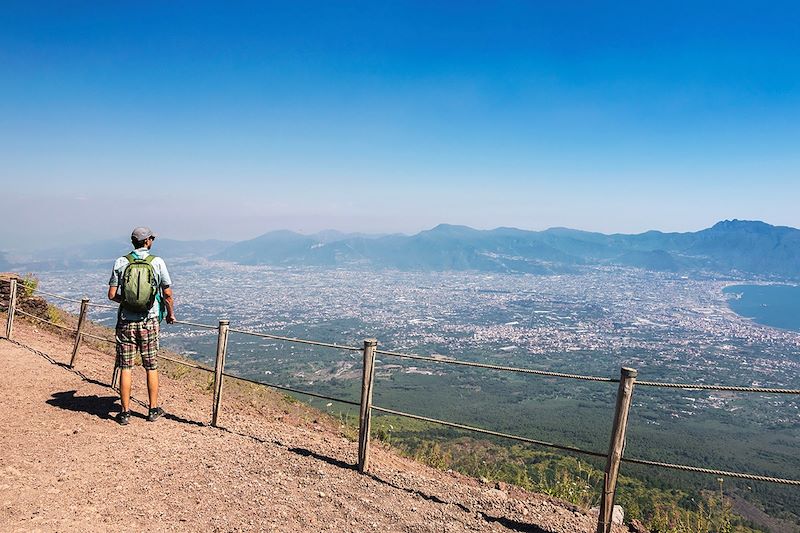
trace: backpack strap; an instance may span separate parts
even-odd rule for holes
[[[138,255],[134,251],[126,255],[125,258],[128,260],[129,264],[134,262],[136,260],[141,260]],[[153,260],[157,257],[155,255],[151,254],[150,254],[144,259],[148,264],[152,264]]]

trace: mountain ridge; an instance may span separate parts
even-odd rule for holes
[[[462,225],[442,224],[409,236],[394,235],[369,239],[361,237],[346,237],[323,243],[312,236],[294,234],[293,248],[263,246],[276,231],[234,245],[212,258],[252,264],[329,266],[365,266],[406,270],[469,270],[517,273],[561,273],[574,271],[575,267],[614,265],[668,272],[711,272],[723,274],[743,273],[790,279],[800,279],[800,230],[784,226],[773,226],[763,221],[723,220],[708,228],[694,232],[664,232],[652,230],[637,234],[606,234],[566,228],[551,228],[541,231],[532,231],[509,227],[481,230]]]
[[[732,219],[717,222],[713,226],[693,232],[666,232],[651,230],[636,234],[613,233],[609,234],[559,227],[536,231],[505,227],[483,230],[461,225],[443,223],[412,235],[395,234],[374,235],[326,230],[307,235],[288,230],[270,231],[251,239],[236,242],[215,240],[187,241],[158,238],[153,252],[170,258],[222,260],[251,265],[342,267],[409,270],[443,270],[544,274],[570,273],[581,267],[602,266],[623,266],[655,271],[733,275],[740,274],[790,280],[800,280],[800,230],[786,226],[774,226],[765,222]],[[45,250],[34,255],[33,261],[49,267],[72,267],[84,261],[112,259],[127,252],[130,244],[121,239],[95,242],[81,248],[81,253],[75,255],[74,248]]]

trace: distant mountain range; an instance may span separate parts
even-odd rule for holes
[[[372,238],[352,235],[324,242],[315,236],[307,236],[287,231],[270,232],[254,239],[233,244],[213,257],[245,264],[341,266],[351,265],[408,270],[470,270],[498,272],[553,273],[567,272],[584,265],[619,265],[658,271],[683,272],[706,271],[729,274],[737,272],[792,279],[800,277],[800,230],[770,225],[762,222],[732,220],[719,222],[710,228],[696,232],[668,233],[653,231],[635,235],[617,234],[608,235],[565,228],[553,228],[543,231],[528,231],[512,228],[482,230],[444,224],[412,236],[394,235]]]
[[[411,270],[471,270],[488,272],[533,273],[545,274],[571,272],[584,266],[617,265],[656,271],[696,273],[742,274],[793,280],[800,279],[800,229],[774,226],[758,221],[727,220],[698,232],[670,233],[651,231],[639,234],[605,234],[562,228],[534,231],[506,228],[478,230],[469,227],[443,224],[411,236],[348,234],[330,230],[310,236],[284,230],[269,232],[253,239],[239,242],[157,240],[153,251],[168,258],[209,258],[253,265],[345,267]],[[127,252],[130,247],[123,241],[103,241],[83,248],[77,255],[85,259],[112,259]],[[64,257],[67,265],[77,257],[72,248],[69,255],[50,250],[37,254],[37,260],[57,263]]]

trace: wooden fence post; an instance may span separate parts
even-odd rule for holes
[[[217,349],[215,366],[213,403],[212,414],[212,426],[217,427],[217,422],[220,408],[223,376],[227,346],[229,324],[229,320],[220,320],[219,323]]]
[[[75,340],[70,362],[68,367],[73,368],[82,338],[82,331],[86,317],[89,301],[88,297],[81,300],[80,312],[77,327]]]
[[[12,340],[13,328],[13,323],[15,314],[17,298],[17,279],[11,279],[10,283],[9,302],[7,314],[6,331],[5,337],[9,340]]]
[[[624,450],[628,418],[637,371],[630,368],[622,368],[620,378],[617,397],[614,421],[606,466],[604,476],[604,485],[598,518],[597,533],[610,533],[612,528],[612,520],[616,488],[620,464]]]
[[[112,373],[111,384],[111,388],[114,389],[118,389],[120,370],[119,366],[117,366],[116,358],[116,354],[115,356],[115,365]]]
[[[368,470],[369,464],[369,454],[372,400],[372,395],[374,379],[374,366],[376,350],[378,343],[376,339],[366,339],[364,342],[363,353],[363,368],[359,426],[359,443],[358,466],[359,473],[364,473]]]

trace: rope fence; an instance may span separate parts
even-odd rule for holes
[[[704,468],[686,465],[661,462],[623,457],[622,461],[627,463],[659,467],[690,472],[708,474],[748,480],[759,481],[796,486],[800,486],[800,480],[786,479],[752,474]]]
[[[636,370],[622,369],[621,378],[615,378],[523,368],[377,349],[377,340],[367,339],[363,348],[314,340],[277,335],[229,327],[229,321],[221,319],[218,326],[187,321],[174,321],[176,325],[218,331],[217,356],[215,368],[158,355],[161,359],[214,374],[214,404],[212,414],[212,425],[216,426],[220,405],[223,377],[229,378],[278,390],[353,406],[359,406],[361,410],[359,424],[359,472],[366,472],[368,464],[371,415],[373,411],[441,425],[448,427],[594,457],[607,459],[606,471],[598,531],[610,531],[610,507],[613,503],[619,463],[625,463],[794,486],[800,486],[799,480],[640,459],[623,457],[627,419],[634,384],[649,387],[686,390],[707,390],[767,394],[800,395],[800,389],[647,381],[636,381]],[[617,405],[610,449],[608,453],[585,450],[574,446],[564,445],[405,412],[372,404],[375,358],[376,354],[410,360],[540,376],[618,384]],[[353,401],[234,375],[224,371],[229,332],[268,339],[353,352],[363,352],[364,358],[361,402]],[[82,304],[77,330],[56,323],[15,308],[16,296],[13,287],[9,305],[7,333],[9,341],[14,312],[77,334],[71,368],[82,337],[115,344],[115,340],[82,332],[82,327],[88,306],[113,309],[117,306],[89,303],[87,299],[80,301],[37,290],[36,292],[64,301]]]
[[[82,336],[85,337],[104,342],[113,344],[117,343],[115,339],[110,339],[91,334],[87,333],[82,333]]]
[[[209,325],[191,322],[177,320],[173,323],[179,325],[183,325],[195,327],[207,329],[216,330],[219,328],[216,326]]]
[[[274,384],[264,382],[227,373],[223,373],[223,376],[257,385],[263,386],[280,390],[308,396],[326,400],[333,401],[353,406],[359,406],[361,403],[311,392]]]
[[[214,369],[209,368],[198,364],[188,362],[157,354],[156,356],[160,359],[166,360],[171,362],[192,368],[202,370],[208,372],[214,372]]]
[[[669,388],[689,390],[709,390],[737,392],[756,393],[781,394],[800,394],[800,389],[790,389],[740,386],[712,385],[671,383],[647,381],[637,381],[636,384],[642,386]]]
[[[377,354],[406,359],[427,361],[432,363],[447,364],[496,370],[552,377],[589,381],[613,383],[619,383],[620,379],[595,376],[566,373],[497,365],[436,357],[402,353],[384,350],[376,350]],[[800,389],[790,389],[720,385],[690,384],[672,383],[649,381],[642,381],[636,380],[637,385],[678,389],[697,390],[711,390],[741,392],[785,394],[800,394]]]
[[[296,338],[267,334],[246,330],[230,328],[229,332],[244,334],[252,336],[301,344],[325,347],[343,350],[354,351],[361,351],[361,348],[318,341]]]
[[[75,331],[72,328],[47,320],[30,313],[25,312],[20,309],[15,309],[15,313],[17,313],[34,319],[41,322],[46,323],[55,327],[73,332]]]
[[[377,354],[385,355],[399,358],[426,361],[445,364],[482,368],[494,370],[563,378],[601,382],[618,383],[620,379],[564,373],[538,370],[473,362],[412,354],[408,354],[383,350],[376,350]]]
[[[444,426],[517,441],[590,456],[605,458],[608,454],[590,451],[575,447],[556,444],[511,434],[494,431],[463,424],[446,421],[434,418],[417,415],[373,405],[371,409],[384,413],[437,424]],[[622,457],[622,462],[641,465],[654,466],[690,472],[701,473],[749,480],[760,481],[789,485],[800,486],[800,480],[796,480],[729,471],[711,469],[686,465],[652,461],[640,459]]]
[[[584,450],[576,447],[561,445],[511,434],[494,431],[458,423],[451,422],[409,413],[373,405],[371,409],[384,413],[408,418],[438,424],[445,426],[508,439],[551,448],[598,457],[606,458],[606,453],[595,452]]]
[[[32,292],[58,299],[64,301],[79,304],[81,303],[81,300],[77,300],[65,297],[52,293],[43,291],[37,287]]]
[[[117,310],[118,306],[107,304],[93,303],[88,304],[92,307],[104,309]]]

